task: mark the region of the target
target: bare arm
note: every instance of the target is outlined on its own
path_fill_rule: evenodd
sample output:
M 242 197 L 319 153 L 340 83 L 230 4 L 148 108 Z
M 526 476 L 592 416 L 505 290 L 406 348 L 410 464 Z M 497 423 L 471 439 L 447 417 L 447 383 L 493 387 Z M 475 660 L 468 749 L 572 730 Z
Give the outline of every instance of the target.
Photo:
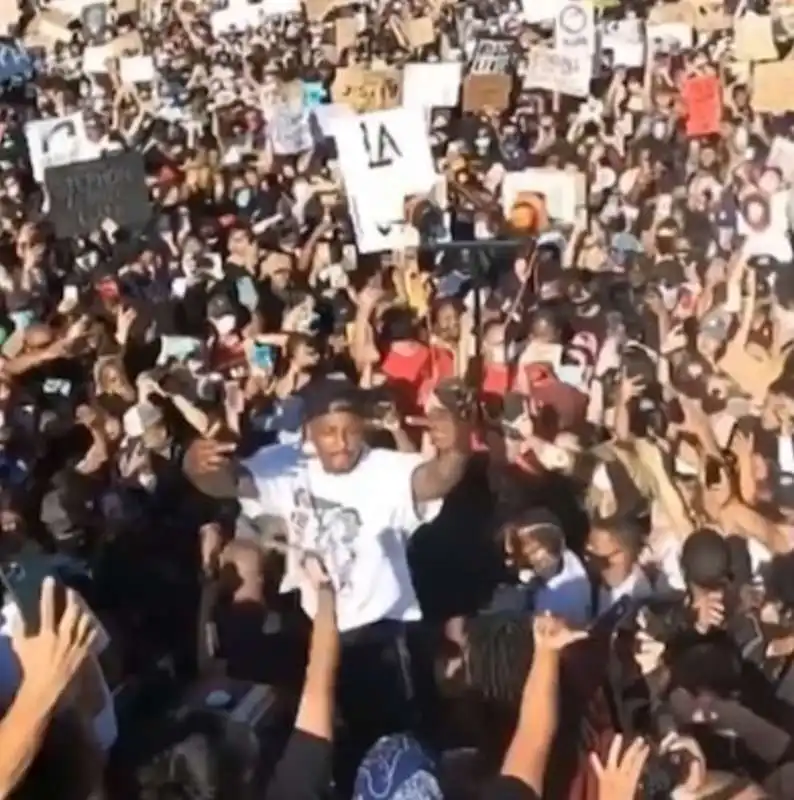
M 339 657 L 339 635 L 336 622 L 333 590 L 329 585 L 318 590 L 318 608 L 315 616 L 310 645 L 309 658 L 303 690 L 295 723 L 295 728 L 328 741 L 332 741 L 334 724 L 334 703 L 337 669 Z
M 569 644 L 585 637 L 585 633 L 569 631 L 562 623 L 550 616 L 535 617 L 533 624 L 535 645 L 533 661 L 523 690 L 518 725 L 502 765 L 501 775 L 514 778 L 529 786 L 538 796 L 542 795 L 545 771 L 553 739 L 558 725 L 559 681 L 561 652 Z
M 22 686 L 8 710 L 0 722 L 0 746 L 4 755 L 0 763 L 0 798 L 7 798 L 25 775 L 39 748 L 46 732 L 55 703 L 27 680 L 23 680 Z

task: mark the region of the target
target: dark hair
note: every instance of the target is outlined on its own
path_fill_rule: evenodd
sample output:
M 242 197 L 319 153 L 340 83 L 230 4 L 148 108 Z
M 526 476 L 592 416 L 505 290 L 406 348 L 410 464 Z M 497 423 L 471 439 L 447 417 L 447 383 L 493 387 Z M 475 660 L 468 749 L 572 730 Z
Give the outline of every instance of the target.
M 794 551 L 784 554 L 776 555 L 762 570 L 767 599 L 780 603 L 786 610 L 794 610 Z
M 532 663 L 533 647 L 529 616 L 509 613 L 495 613 L 476 616 L 466 620 L 468 703 L 483 724 L 478 729 L 484 733 L 479 748 L 487 758 L 490 754 L 497 760 L 502 758 L 517 721 L 525 680 Z
M 413 313 L 409 308 L 401 307 L 392 307 L 383 312 L 381 319 L 381 334 L 385 343 L 412 340 L 416 338 L 416 321 Z
M 529 623 L 530 618 L 524 615 L 496 613 L 475 616 L 466 620 L 465 627 L 468 646 L 468 674 L 469 688 L 483 699 L 493 701 L 508 708 L 518 709 L 527 675 L 532 661 L 532 639 Z
M 213 713 L 191 713 L 188 717 L 163 730 L 154 758 L 138 770 L 136 776 L 141 800 L 223 800 L 241 797 L 239 781 L 232 768 L 223 717 Z M 238 777 L 243 765 L 235 764 Z
M 640 520 L 631 515 L 617 515 L 606 518 L 596 515 L 591 520 L 591 527 L 608 531 L 622 546 L 636 555 L 640 553 L 645 543 L 647 532 Z

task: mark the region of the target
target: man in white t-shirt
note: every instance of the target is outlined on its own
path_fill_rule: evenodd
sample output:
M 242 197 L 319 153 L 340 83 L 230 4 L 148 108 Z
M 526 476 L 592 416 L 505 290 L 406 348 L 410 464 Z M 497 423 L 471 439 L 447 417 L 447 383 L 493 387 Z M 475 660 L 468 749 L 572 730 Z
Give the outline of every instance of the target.
M 235 493 L 261 544 L 268 548 L 276 540 L 286 552 L 286 566 L 281 591 L 300 590 L 302 608 L 312 618 L 318 601 L 311 583 L 303 578 L 301 563 L 307 553 L 319 555 L 336 590 L 338 623 L 344 645 L 340 684 L 343 715 L 351 717 L 349 729 L 356 729 L 363 750 L 350 759 L 352 763 L 374 739 L 364 740 L 409 723 L 406 714 L 414 705 L 404 624 L 420 620 L 421 613 L 409 572 L 406 549 L 413 532 L 437 516 L 443 500 L 462 478 L 468 461 L 469 431 L 457 410 L 432 401 L 427 414 L 428 433 L 437 453 L 432 458 L 366 446 L 365 421 L 361 411 L 361 391 L 347 380 L 328 377 L 312 381 L 303 392 L 305 441 L 263 449 L 243 464 L 235 479 L 223 463 L 228 446 L 203 440 L 189 447 L 184 464 L 186 474 L 200 490 L 217 495 Z M 464 392 L 451 390 L 444 393 L 464 401 Z M 251 570 L 238 568 L 243 581 Z
M 345 379 L 329 377 L 314 381 L 304 392 L 304 442 L 264 448 L 238 467 L 237 477 L 220 476 L 223 444 L 201 440 L 191 445 L 185 459 L 185 472 L 201 490 L 210 492 L 206 478 L 236 495 L 265 548 L 276 540 L 288 555 L 281 591 L 300 590 L 303 609 L 312 618 L 317 601 L 310 583 L 301 578 L 300 562 L 305 552 L 320 556 L 336 588 L 340 632 L 348 632 L 382 620 L 413 621 L 421 618 L 406 559 L 406 545 L 414 531 L 437 516 L 443 499 L 462 477 L 468 460 L 468 429 L 459 416 L 438 403 L 428 412 L 428 432 L 437 454 L 428 460 L 421 455 L 368 447 L 364 440 L 365 424 L 360 408 L 360 390 Z

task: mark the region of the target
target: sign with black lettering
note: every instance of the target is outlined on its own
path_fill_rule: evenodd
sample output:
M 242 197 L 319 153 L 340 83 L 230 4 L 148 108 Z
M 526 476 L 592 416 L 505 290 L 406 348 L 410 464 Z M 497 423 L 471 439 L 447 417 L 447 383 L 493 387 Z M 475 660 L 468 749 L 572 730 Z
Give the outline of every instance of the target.
M 403 207 L 407 196 L 425 194 L 437 180 L 427 134 L 426 120 L 422 109 L 400 108 L 335 119 L 332 128 L 350 206 L 359 251 L 367 253 L 402 248 L 405 224 Z
M 507 38 L 489 37 L 480 37 L 476 43 L 468 72 L 472 74 L 508 74 L 512 67 L 514 48 L 513 42 Z
M 90 161 L 50 168 L 45 171 L 44 179 L 50 203 L 50 216 L 58 238 L 67 238 L 86 235 L 98 229 L 103 221 L 110 220 L 120 227 L 133 228 L 144 226 L 151 218 L 151 207 L 145 180 L 144 162 L 141 154 L 134 152 L 125 152 Z
M 81 111 L 67 116 L 48 119 L 34 120 L 24 125 L 33 175 L 36 181 L 40 183 L 44 180 L 44 173 L 47 168 L 90 159 L 95 153 L 90 141 L 87 136 L 84 119 Z

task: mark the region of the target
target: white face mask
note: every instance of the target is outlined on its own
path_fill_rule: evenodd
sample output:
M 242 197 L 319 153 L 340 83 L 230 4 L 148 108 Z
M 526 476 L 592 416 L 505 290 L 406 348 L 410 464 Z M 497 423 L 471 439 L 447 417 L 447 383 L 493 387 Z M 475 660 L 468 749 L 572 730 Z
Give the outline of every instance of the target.
M 236 321 L 234 315 L 228 314 L 229 315 L 224 315 L 214 320 L 214 325 L 219 335 L 224 336 L 229 335 L 235 329 Z

